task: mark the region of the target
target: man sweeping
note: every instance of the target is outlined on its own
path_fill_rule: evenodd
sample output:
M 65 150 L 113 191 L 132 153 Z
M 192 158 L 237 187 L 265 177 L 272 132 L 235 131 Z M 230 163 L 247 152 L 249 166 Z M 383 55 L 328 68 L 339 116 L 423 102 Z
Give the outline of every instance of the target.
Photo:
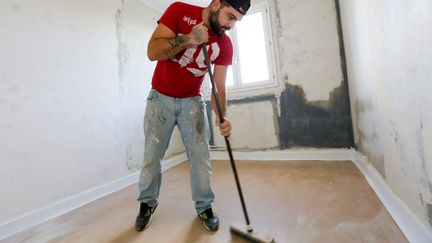
M 219 101 L 222 105 L 223 124 L 216 118 L 216 122 L 222 136 L 229 137 L 231 132 L 231 123 L 226 117 L 225 83 L 227 68 L 232 63 L 233 49 L 230 39 L 224 32 L 232 28 L 246 13 L 250 6 L 250 0 L 213 0 L 207 8 L 192 5 L 180 2 L 176 2 L 169 6 L 158 21 L 158 24 L 148 44 L 148 58 L 153 61 L 158 60 L 152 79 L 152 88 L 148 96 L 144 122 L 145 141 L 144 164 L 140 174 L 139 187 L 139 194 L 140 210 L 135 223 L 136 230 L 141 231 L 148 227 L 153 214 L 157 206 L 162 177 L 161 161 L 166 150 L 175 125 L 177 125 L 186 148 L 190 166 L 190 176 L 192 195 L 197 213 L 207 230 L 216 231 L 219 226 L 219 219 L 211 208 L 215 197 L 210 184 L 211 178 L 211 169 L 209 147 L 209 126 L 206 111 L 205 103 L 201 95 L 202 83 L 207 70 L 201 46 L 206 45 L 210 59 L 214 66 L 213 73 L 219 93 Z M 218 116 L 213 95 L 212 105 Z

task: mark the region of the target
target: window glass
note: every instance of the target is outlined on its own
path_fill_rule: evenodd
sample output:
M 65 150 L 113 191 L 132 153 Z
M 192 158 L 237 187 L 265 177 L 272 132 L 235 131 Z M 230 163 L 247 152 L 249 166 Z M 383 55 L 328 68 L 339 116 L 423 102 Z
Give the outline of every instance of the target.
M 267 51 L 265 37 L 265 33 L 263 25 L 263 15 L 261 11 L 246 16 L 236 24 L 237 41 L 237 45 L 239 52 L 239 61 L 241 82 L 245 84 L 265 81 L 269 80 L 269 72 L 267 56 Z

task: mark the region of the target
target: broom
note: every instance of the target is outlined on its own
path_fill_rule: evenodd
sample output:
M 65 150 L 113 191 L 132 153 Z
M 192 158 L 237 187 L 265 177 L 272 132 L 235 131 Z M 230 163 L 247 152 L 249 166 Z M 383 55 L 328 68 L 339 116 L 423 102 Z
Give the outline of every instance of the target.
M 250 241 L 255 242 L 270 243 L 274 243 L 275 241 L 273 237 L 266 236 L 257 234 L 253 229 L 250 222 L 247 211 L 239 179 L 237 172 L 236 165 L 234 160 L 230 143 L 227 137 L 225 137 L 225 141 L 229 156 L 235 180 L 241 203 L 246 223 L 246 227 L 243 227 L 235 225 L 230 225 L 230 231 Z M 202 47 L 208 71 L 210 78 L 212 89 L 212 93 L 214 97 L 221 125 L 224 121 L 224 118 L 222 114 L 222 109 L 219 100 L 218 93 L 213 74 L 212 75 L 211 64 L 207 51 L 207 47 L 203 43 Z

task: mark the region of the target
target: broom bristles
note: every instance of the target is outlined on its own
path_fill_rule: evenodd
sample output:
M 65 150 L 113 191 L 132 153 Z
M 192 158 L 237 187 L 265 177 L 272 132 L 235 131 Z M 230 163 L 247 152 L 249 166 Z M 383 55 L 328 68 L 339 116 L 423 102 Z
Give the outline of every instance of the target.
M 270 236 L 262 235 L 252 230 L 250 233 L 250 228 L 244 226 L 232 225 L 231 224 L 230 230 L 231 232 L 244 238 L 247 239 L 252 242 L 267 243 L 275 243 L 275 242 L 274 238 Z

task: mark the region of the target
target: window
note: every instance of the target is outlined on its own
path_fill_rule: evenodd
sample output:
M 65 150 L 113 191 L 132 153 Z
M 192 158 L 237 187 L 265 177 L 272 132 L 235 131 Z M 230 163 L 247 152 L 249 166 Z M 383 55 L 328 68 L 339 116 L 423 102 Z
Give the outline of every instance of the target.
M 236 23 L 235 27 L 227 33 L 231 38 L 234 48 L 233 65 L 229 67 L 227 77 L 226 84 L 228 91 L 240 90 L 244 89 L 266 87 L 276 85 L 274 66 L 274 59 L 272 39 L 272 35 L 270 27 L 270 20 L 268 8 L 268 4 L 264 2 L 253 5 L 246 16 L 240 21 Z

